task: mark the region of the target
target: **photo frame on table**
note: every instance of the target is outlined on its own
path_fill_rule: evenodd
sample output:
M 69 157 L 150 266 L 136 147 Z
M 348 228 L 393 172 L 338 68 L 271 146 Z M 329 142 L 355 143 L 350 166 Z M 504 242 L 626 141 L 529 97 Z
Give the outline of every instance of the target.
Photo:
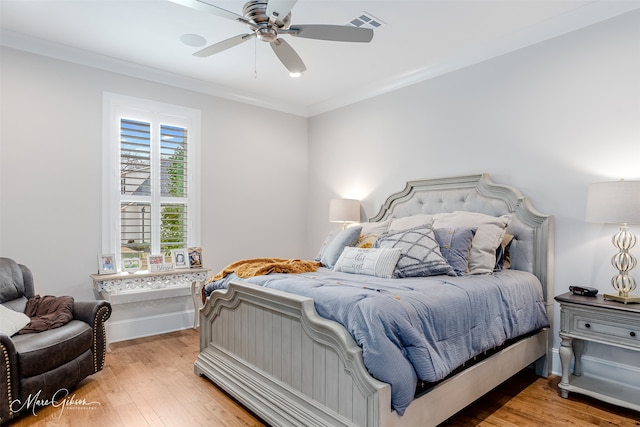
M 173 263 L 165 263 L 165 259 L 164 255 L 160 254 L 150 254 L 147 258 L 148 268 L 149 272 L 160 272 L 169 271 L 173 270 Z
M 99 274 L 113 274 L 117 273 L 117 265 L 115 257 L 115 254 L 99 254 L 97 258 L 98 266 L 98 270 Z
M 190 268 L 190 263 L 186 247 L 181 249 L 172 249 L 172 261 L 174 268 L 179 269 Z
M 122 270 L 130 273 L 135 272 L 140 270 L 142 265 L 141 260 L 141 256 L 140 252 L 123 252 L 121 258 L 122 265 Z
M 189 260 L 189 264 L 191 268 L 202 268 L 202 249 L 199 247 L 192 247 L 188 249 Z

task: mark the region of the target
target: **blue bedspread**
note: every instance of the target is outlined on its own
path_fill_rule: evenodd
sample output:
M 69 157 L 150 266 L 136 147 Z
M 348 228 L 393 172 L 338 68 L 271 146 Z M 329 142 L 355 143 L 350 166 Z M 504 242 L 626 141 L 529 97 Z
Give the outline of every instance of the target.
M 336 272 L 321 267 L 317 272 L 300 274 L 273 274 L 242 279 L 246 282 L 313 298 L 318 315 L 342 324 L 362 348 L 365 365 L 372 376 L 391 385 L 392 406 L 401 416 L 413 399 L 418 379 L 430 382 L 441 380 L 453 370 L 475 356 L 502 344 L 507 340 L 549 326 L 545 311 L 541 284 L 534 275 L 521 271 L 507 270 L 488 275 L 452 277 L 448 276 L 390 279 Z M 225 288 L 228 282 L 236 278 L 233 274 L 221 280 L 207 285 L 205 291 L 208 295 L 215 289 Z

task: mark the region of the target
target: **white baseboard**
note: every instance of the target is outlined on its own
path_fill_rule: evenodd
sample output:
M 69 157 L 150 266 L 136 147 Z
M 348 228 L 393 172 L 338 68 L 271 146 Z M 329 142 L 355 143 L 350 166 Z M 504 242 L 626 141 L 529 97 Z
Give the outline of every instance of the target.
M 114 321 L 110 320 L 106 322 L 107 339 L 109 343 L 122 341 L 149 336 L 156 335 L 194 327 L 194 310 L 186 310 L 186 311 L 166 313 L 150 316 Z
M 640 367 L 617 363 L 612 361 L 586 355 L 582 355 L 582 359 L 583 373 L 590 376 L 608 380 L 613 382 L 640 389 Z M 552 353 L 552 375 L 562 376 L 562 371 L 558 348 L 553 348 Z M 573 372 L 573 360 L 570 367 L 570 372 Z

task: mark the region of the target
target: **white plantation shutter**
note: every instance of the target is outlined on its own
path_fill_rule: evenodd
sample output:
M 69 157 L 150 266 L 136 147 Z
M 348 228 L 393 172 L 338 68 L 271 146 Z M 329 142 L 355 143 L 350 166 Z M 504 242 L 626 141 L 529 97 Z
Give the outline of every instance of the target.
M 161 201 L 160 207 L 161 215 L 160 225 L 161 229 L 160 241 L 161 252 L 165 253 L 170 250 L 187 247 L 188 223 L 188 194 L 189 190 L 188 183 L 188 148 L 187 129 L 173 126 L 161 125 L 160 142 L 160 179 Z
M 148 107 L 144 109 L 110 105 L 109 124 L 117 126 L 117 143 L 114 151 L 105 146 L 105 153 L 112 153 L 110 164 L 116 163 L 118 170 L 117 182 L 105 173 L 108 184 L 102 184 L 110 192 L 109 205 L 118 207 L 117 214 L 112 208 L 107 223 L 103 228 L 103 252 L 120 254 L 124 252 L 135 251 L 144 252 L 143 259 L 146 263 L 146 254 L 165 254 L 167 263 L 172 249 L 176 249 L 199 246 L 199 165 L 195 162 L 194 151 L 199 151 L 199 111 L 187 110 L 195 117 L 185 117 L 163 110 L 170 106 L 141 100 Z M 110 145 L 114 145 L 113 138 L 106 137 Z M 112 243 L 107 250 L 104 239 Z M 108 221 L 113 221 L 115 232 Z M 136 100 L 128 97 L 125 101 Z

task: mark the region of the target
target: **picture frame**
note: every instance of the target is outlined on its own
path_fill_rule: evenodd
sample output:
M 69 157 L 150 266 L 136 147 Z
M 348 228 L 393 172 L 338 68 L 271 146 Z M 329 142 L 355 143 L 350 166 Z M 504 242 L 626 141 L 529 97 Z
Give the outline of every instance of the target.
M 141 253 L 136 251 L 132 252 L 123 252 L 121 258 L 121 266 L 122 270 L 131 273 L 136 272 L 140 270 L 142 266 L 141 259 Z
M 173 263 L 165 263 L 164 255 L 160 254 L 151 254 L 147 256 L 147 263 L 149 272 L 160 272 L 169 271 L 173 270 Z
M 189 262 L 190 268 L 202 268 L 203 264 L 202 259 L 202 251 L 201 247 L 190 247 L 192 248 L 188 248 Z
M 190 263 L 186 248 L 179 249 L 172 249 L 171 254 L 172 252 L 172 262 L 175 269 L 179 269 L 190 268 Z
M 114 274 L 118 272 L 117 265 L 115 257 L 115 254 L 99 254 L 97 258 L 98 268 L 98 273 L 102 275 L 103 274 Z

